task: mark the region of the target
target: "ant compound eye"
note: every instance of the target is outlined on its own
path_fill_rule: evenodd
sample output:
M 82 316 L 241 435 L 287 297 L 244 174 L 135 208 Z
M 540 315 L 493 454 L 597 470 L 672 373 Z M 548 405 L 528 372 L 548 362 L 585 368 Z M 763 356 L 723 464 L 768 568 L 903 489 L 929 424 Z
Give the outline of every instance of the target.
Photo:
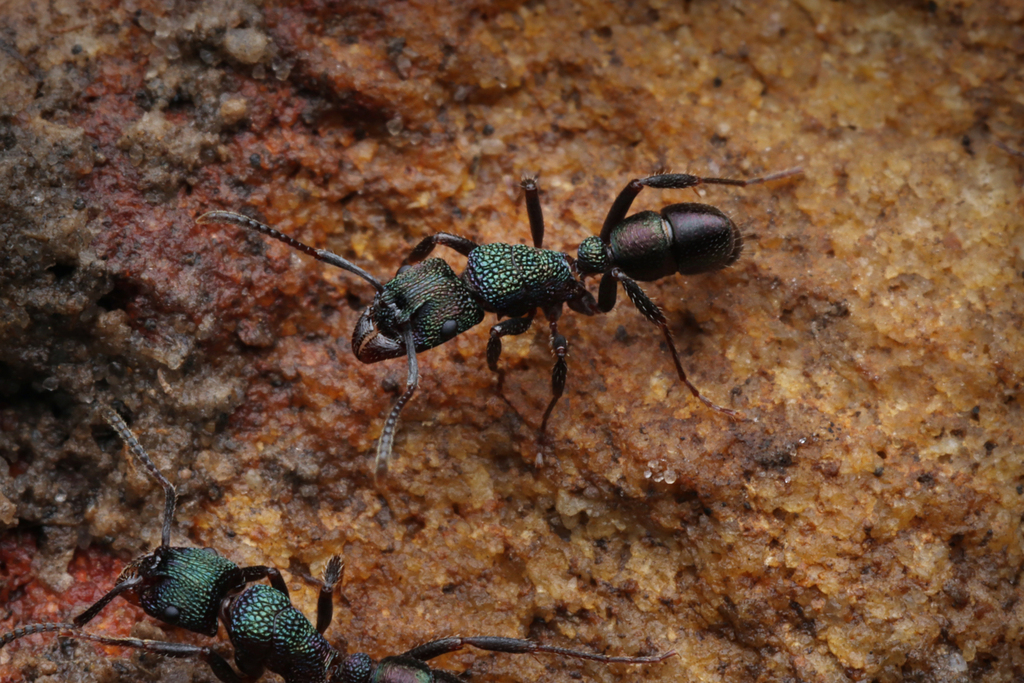
M 180 611 L 175 605 L 169 605 L 163 609 L 163 619 L 169 623 L 173 623 L 177 621 L 180 615 Z
M 458 321 L 451 319 L 444 322 L 441 328 L 440 335 L 443 341 L 447 341 L 458 335 Z

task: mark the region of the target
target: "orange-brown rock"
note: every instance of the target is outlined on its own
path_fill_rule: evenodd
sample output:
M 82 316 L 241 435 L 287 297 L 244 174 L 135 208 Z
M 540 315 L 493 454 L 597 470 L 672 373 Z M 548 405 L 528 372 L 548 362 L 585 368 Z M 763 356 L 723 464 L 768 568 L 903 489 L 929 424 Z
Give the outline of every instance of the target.
M 1024 9 L 1019 3 L 649 2 L 492 2 L 56 2 L 0 4 L 0 526 L 0 632 L 33 620 L 70 617 L 112 585 L 120 564 L 159 541 L 160 489 L 133 467 L 94 409 L 98 401 L 122 401 L 157 464 L 183 491 L 175 542 L 213 546 L 237 562 L 289 568 L 296 603 L 312 616 L 316 591 L 302 579 L 341 552 L 347 569 L 331 642 L 379 657 L 445 634 L 508 635 L 626 655 L 676 649 L 679 657 L 652 667 L 604 666 L 545 657 L 457 654 L 440 663 L 484 681 L 878 681 L 1012 681 L 1024 676 L 1021 591 L 1024 470 L 1021 391 L 1024 351 L 1024 156 Z M 804 176 L 765 186 L 640 194 L 638 210 L 695 200 L 718 205 L 744 229 L 743 259 L 726 272 L 652 282 L 646 290 L 664 307 L 691 379 L 713 400 L 751 418 L 735 424 L 705 409 L 679 384 L 659 333 L 624 300 L 607 317 L 564 316 L 561 329 L 571 342 L 568 385 L 543 444 L 536 433 L 549 396 L 551 362 L 545 327 L 506 342 L 504 399 L 484 359 L 488 323 L 421 357 L 422 388 L 402 415 L 390 479 L 376 487 L 370 471 L 375 440 L 406 373 L 402 360 L 364 367 L 351 354 L 349 333 L 373 291 L 363 282 L 232 227 L 197 225 L 194 217 L 210 209 L 248 210 L 293 236 L 337 252 L 386 279 L 421 237 L 443 229 L 483 242 L 529 242 L 519 176 L 539 172 L 549 247 L 569 251 L 598 229 L 615 195 L 629 179 L 661 169 L 745 178 L 799 165 Z M 207 666 L 38 636 L 0 650 L 0 681 L 211 681 Z M 117 601 L 91 629 L 169 639 L 193 639 Z

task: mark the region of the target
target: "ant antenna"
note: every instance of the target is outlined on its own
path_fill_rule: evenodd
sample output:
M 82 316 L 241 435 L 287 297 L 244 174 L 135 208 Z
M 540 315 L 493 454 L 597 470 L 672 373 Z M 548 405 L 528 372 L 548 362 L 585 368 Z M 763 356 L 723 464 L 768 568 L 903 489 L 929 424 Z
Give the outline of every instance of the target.
M 407 325 L 404 331 L 404 339 L 406 347 L 408 363 L 407 385 L 405 390 L 395 403 L 386 420 L 378 444 L 374 475 L 375 482 L 385 477 L 391 455 L 395 432 L 399 415 L 403 408 L 413 395 L 418 385 L 418 366 L 416 354 L 414 332 L 411 326 Z
M 200 224 L 227 223 L 251 229 L 278 240 L 318 260 L 340 268 L 358 276 L 370 283 L 378 293 L 383 291 L 383 285 L 374 277 L 366 271 L 343 258 L 327 250 L 313 248 L 269 226 L 249 217 L 232 212 L 216 210 L 200 215 L 195 221 Z
M 103 416 L 110 425 L 114 429 L 129 448 L 135 457 L 161 485 L 165 493 L 165 510 L 162 531 L 161 547 L 165 548 L 169 547 L 171 529 L 176 503 L 176 489 L 156 467 L 145 450 L 123 419 L 112 407 L 105 405 L 100 407 Z

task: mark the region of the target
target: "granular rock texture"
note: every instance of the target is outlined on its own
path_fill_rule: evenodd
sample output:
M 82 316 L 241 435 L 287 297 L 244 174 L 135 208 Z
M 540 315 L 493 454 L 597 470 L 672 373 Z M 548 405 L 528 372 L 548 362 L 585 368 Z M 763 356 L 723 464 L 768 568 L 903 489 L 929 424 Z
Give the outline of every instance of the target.
M 183 494 L 174 542 L 215 547 L 236 562 L 288 569 L 296 605 L 312 616 L 316 589 L 307 580 L 336 552 L 346 557 L 343 595 L 327 637 L 339 647 L 382 657 L 445 634 L 508 635 L 616 654 L 679 653 L 667 663 L 640 668 L 531 656 L 456 654 L 438 661 L 483 681 L 1006 681 L 1024 678 L 1021 522 L 1024 504 L 1021 397 L 1024 349 L 1024 8 L 1019 3 L 747 2 L 307 2 L 292 7 L 234 1 L 0 3 L 0 603 L 0 630 L 72 616 L 111 587 L 123 563 L 159 542 L 161 490 L 132 464 L 95 407 L 117 400 L 146 447 Z M 746 233 L 744 256 L 726 272 L 651 282 L 645 289 L 664 307 L 690 377 L 713 400 L 749 417 L 734 423 L 704 408 L 679 384 L 660 334 L 624 299 L 606 316 L 565 315 L 560 328 L 571 344 L 567 390 L 542 441 L 536 431 L 551 393 L 547 326 L 505 342 L 503 397 L 483 357 L 492 320 L 421 357 L 422 387 L 401 418 L 390 478 L 375 485 L 371 459 L 382 421 L 406 378 L 403 360 L 363 366 L 351 355 L 350 331 L 373 292 L 363 281 L 230 226 L 196 225 L 195 216 L 215 208 L 244 211 L 388 279 L 418 239 L 444 229 L 483 242 L 529 242 L 519 177 L 539 173 L 550 248 L 569 251 L 598 229 L 615 195 L 629 179 L 661 169 L 747 178 L 798 166 L 804 175 L 759 187 L 642 192 L 637 210 L 696 200 L 717 205 Z M 211 681 L 207 666 L 37 635 L 0 650 L 2 681 Z M 200 642 L 117 600 L 89 627 L 97 632 Z

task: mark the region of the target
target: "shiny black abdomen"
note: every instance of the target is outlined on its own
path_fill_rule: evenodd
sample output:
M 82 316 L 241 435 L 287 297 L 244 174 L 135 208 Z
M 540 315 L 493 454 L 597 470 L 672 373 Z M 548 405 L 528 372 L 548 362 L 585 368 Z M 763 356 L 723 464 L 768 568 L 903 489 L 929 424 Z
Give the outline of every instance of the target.
M 641 212 L 628 217 L 612 231 L 609 243 L 615 265 L 634 280 L 653 281 L 674 273 L 695 274 L 718 270 L 735 262 L 742 249 L 742 238 L 734 223 L 723 213 L 714 207 L 693 203 L 682 203 L 666 207 L 660 214 L 649 211 Z

